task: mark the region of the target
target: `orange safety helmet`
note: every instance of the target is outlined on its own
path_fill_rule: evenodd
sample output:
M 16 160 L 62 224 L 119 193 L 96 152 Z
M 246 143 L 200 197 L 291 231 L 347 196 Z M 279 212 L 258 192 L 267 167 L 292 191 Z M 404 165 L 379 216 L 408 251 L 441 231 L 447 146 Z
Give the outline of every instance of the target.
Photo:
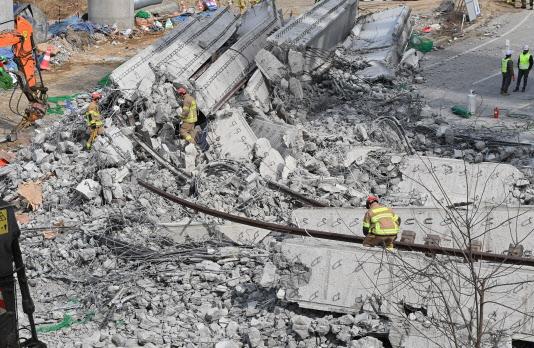
M 102 97 L 102 95 L 98 93 L 94 93 L 92 96 L 93 101 L 94 100 L 101 99 Z
M 369 209 L 372 204 L 376 202 L 377 203 L 379 203 L 379 199 L 378 198 L 374 196 L 371 196 L 367 199 L 366 204 L 366 208 Z
M 185 89 L 184 88 L 180 88 L 177 92 L 178 95 L 184 94 L 185 95 L 187 93 Z

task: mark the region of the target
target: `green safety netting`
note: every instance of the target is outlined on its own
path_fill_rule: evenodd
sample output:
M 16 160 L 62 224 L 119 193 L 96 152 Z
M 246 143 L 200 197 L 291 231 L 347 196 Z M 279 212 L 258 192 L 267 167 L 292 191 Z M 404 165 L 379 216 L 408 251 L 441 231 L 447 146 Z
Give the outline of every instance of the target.
M 412 34 L 409 41 L 409 47 L 417 50 L 425 54 L 431 51 L 433 47 L 433 41 L 419 37 L 414 34 Z
M 64 106 L 58 104 L 58 102 L 65 101 L 71 101 L 75 99 L 80 93 L 73 95 L 68 95 L 53 97 L 48 97 L 47 101 L 52 104 L 56 104 L 56 106 L 54 107 L 50 107 L 47 113 L 48 114 L 64 114 Z
M 151 14 L 145 11 L 140 11 L 134 16 L 137 18 L 141 18 L 148 19 L 152 17 Z
M 110 77 L 111 73 L 109 73 L 98 82 L 97 85 L 102 88 L 109 85 L 111 83 L 110 81 Z
M 6 90 L 10 89 L 14 87 L 13 80 L 10 74 L 3 71 L 0 71 L 0 88 Z
M 37 332 L 48 333 L 46 332 L 56 331 L 66 327 L 70 327 L 73 324 L 84 324 L 88 322 L 95 314 L 95 312 L 90 312 L 86 318 L 87 319 L 81 320 L 73 320 L 71 315 L 67 314 L 62 322 L 56 325 L 41 327 L 37 328 Z

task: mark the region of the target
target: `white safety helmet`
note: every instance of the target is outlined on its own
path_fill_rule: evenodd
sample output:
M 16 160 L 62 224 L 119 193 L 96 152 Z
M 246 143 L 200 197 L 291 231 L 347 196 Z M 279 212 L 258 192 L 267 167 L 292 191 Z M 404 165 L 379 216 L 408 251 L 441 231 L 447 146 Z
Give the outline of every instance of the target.
M 529 51 L 527 50 L 529 50 L 529 46 L 527 45 L 526 44 L 523 48 L 523 50 Z
M 512 51 L 511 50 L 507 50 L 505 54 L 506 54 L 506 56 L 513 54 L 512 53 Z

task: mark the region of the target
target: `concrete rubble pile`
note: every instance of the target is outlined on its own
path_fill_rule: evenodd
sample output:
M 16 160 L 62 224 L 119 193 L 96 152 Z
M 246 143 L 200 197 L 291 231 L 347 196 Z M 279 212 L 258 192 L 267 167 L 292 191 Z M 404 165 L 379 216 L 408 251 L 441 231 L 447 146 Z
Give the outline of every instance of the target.
M 39 334 L 53 347 L 387 347 L 424 347 L 419 332 L 433 333 L 423 312 L 399 313 L 400 296 L 390 303 L 363 280 L 358 289 L 349 288 L 358 281 L 359 274 L 343 267 L 329 274 L 334 255 L 365 257 L 366 249 L 339 243 L 320 245 L 312 239 L 300 239 L 211 217 L 176 205 L 137 185 L 138 178 L 181 198 L 220 211 L 262 221 L 345 234 L 361 234 L 362 205 L 370 194 L 378 195 L 405 215 L 422 220 L 438 217 L 447 199 L 431 181 L 438 172 L 454 204 L 469 204 L 473 199 L 490 208 L 499 204 L 516 207 L 534 201 L 531 153 L 519 145 L 489 133 L 476 133 L 447 124 L 426 105 L 418 89 L 417 68 L 399 65 L 411 24 L 409 9 L 401 7 L 356 20 L 358 0 L 323 0 L 299 17 L 283 23 L 273 1 L 263 1 L 240 17 L 223 7 L 203 22 L 190 18 L 171 33 L 118 68 L 111 76 L 115 89 L 103 91 L 101 106 L 105 132 L 88 152 L 83 150 L 87 135 L 84 115 L 91 96 L 80 95 L 57 121 L 40 120 L 30 147 L 20 149 L 15 160 L 0 170 L 1 197 L 24 209 L 24 201 L 16 192 L 20 183 L 42 180 L 42 205 L 23 226 L 22 244 L 37 311 L 37 325 L 45 328 L 70 318 L 84 321 L 59 330 Z M 186 87 L 198 100 L 200 115 L 196 130 L 203 142 L 200 149 L 181 140 L 176 129 L 181 109 L 175 89 Z M 512 240 L 497 237 L 484 243 L 483 250 L 501 253 Z M 369 41 L 366 33 L 377 22 L 390 26 L 376 41 Z M 310 209 L 295 192 L 330 208 Z M 469 181 L 458 185 L 458 175 L 486 182 L 489 191 Z M 379 76 L 366 74 L 379 64 L 389 71 Z M 423 228 L 416 230 L 418 243 L 423 243 L 430 233 Z M 390 278 L 397 266 L 392 261 L 381 279 Z M 378 260 L 365 265 L 367 273 L 377 272 Z M 407 257 L 424 261 L 424 254 L 406 253 Z M 419 309 L 420 298 L 415 298 L 409 305 Z M 419 330 L 405 330 L 408 320 Z M 221 36 L 206 35 L 216 27 Z M 372 256 L 379 259 L 382 252 L 376 249 Z M 414 216 L 418 208 L 428 215 Z

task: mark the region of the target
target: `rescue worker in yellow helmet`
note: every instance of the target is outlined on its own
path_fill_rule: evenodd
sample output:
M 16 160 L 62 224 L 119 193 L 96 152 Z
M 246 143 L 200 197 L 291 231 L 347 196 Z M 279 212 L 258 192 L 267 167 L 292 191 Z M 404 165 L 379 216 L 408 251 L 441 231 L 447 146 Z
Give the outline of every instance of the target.
M 240 13 L 243 14 L 245 12 L 246 4 L 245 0 L 238 0 L 238 6 L 240 10 Z
M 87 124 L 89 128 L 90 137 L 87 143 L 87 149 L 90 149 L 97 136 L 103 134 L 103 124 L 101 120 L 100 111 L 98 105 L 99 100 L 103 97 L 98 93 L 94 93 L 92 96 L 92 100 L 88 107 L 86 112 Z
M 516 87 L 513 92 L 519 92 L 519 87 L 521 83 L 522 78 L 524 78 L 523 85 L 521 92 L 525 92 L 528 76 L 531 69 L 534 63 L 533 56 L 529 52 L 529 46 L 525 45 L 523 48 L 523 53 L 519 55 L 518 64 L 518 76 L 517 83 Z
M 363 226 L 363 233 L 366 236 L 363 243 L 364 246 L 369 247 L 380 246 L 388 250 L 393 250 L 393 243 L 396 239 L 399 232 L 399 226 L 401 222 L 400 218 L 392 209 L 385 207 L 379 205 L 379 198 L 372 196 L 366 200 L 366 207 L 368 210 L 364 217 Z
M 182 113 L 181 117 L 182 123 L 180 130 L 180 135 L 187 141 L 192 144 L 195 144 L 194 134 L 195 124 L 197 121 L 197 107 L 196 100 L 191 96 L 187 93 L 185 89 L 182 88 L 178 90 L 178 95 L 183 101 Z

